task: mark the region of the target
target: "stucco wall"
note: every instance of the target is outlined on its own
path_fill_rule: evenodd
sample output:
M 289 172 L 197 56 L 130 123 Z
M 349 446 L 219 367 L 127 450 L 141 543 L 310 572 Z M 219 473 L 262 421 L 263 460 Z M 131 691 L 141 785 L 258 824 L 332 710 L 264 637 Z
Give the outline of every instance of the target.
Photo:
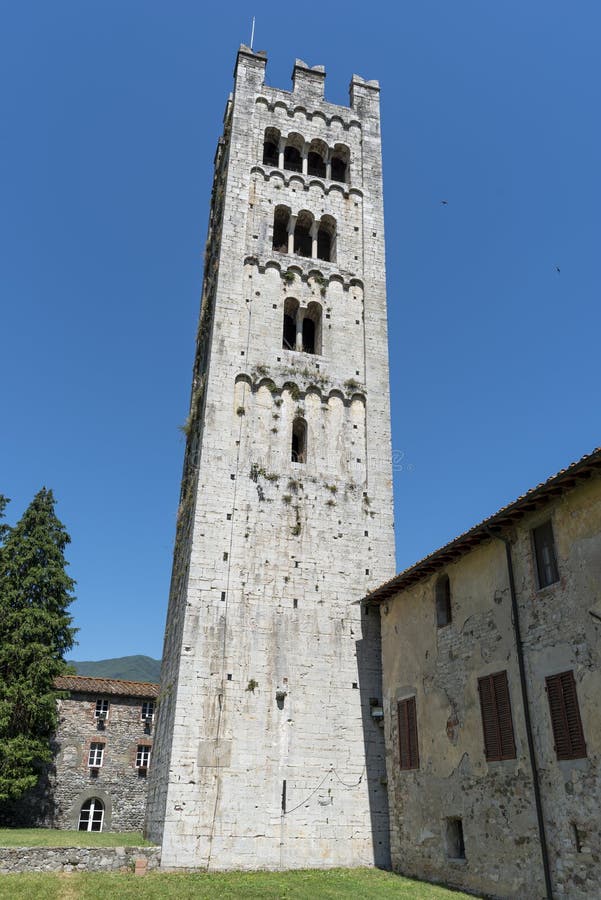
M 452 597 L 452 624 L 436 628 L 435 585 L 440 572 L 403 591 L 382 608 L 385 719 L 393 865 L 399 871 L 503 897 L 537 898 L 545 893 L 513 630 L 504 544 L 492 540 L 443 569 L 450 578 Z M 600 649 L 601 621 L 590 614 L 601 604 L 601 479 L 596 478 L 524 518 L 513 532 L 511 538 L 535 743 L 555 892 L 574 899 L 594 896 L 599 887 L 600 715 Z M 573 668 L 588 751 L 587 759 L 558 762 L 555 754 L 544 678 Z M 486 762 L 477 684 L 478 677 L 507 670 L 517 755 L 515 760 Z M 552 518 L 560 576 L 559 583 L 538 591 L 533 564 L 531 529 Z M 398 759 L 397 701 L 416 695 L 420 769 L 401 772 Z M 445 839 L 446 819 L 463 818 L 466 860 L 448 860 Z M 579 829 L 580 849 L 576 846 L 574 825 Z

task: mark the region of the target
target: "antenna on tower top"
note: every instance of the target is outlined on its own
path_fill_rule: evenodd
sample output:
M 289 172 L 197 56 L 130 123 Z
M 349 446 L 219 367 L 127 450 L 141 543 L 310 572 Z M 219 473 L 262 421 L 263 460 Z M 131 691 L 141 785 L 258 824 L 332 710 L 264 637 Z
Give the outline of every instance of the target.
M 250 46 L 251 51 L 253 48 L 254 37 L 255 27 L 255 18 L 253 15 L 251 33 Z

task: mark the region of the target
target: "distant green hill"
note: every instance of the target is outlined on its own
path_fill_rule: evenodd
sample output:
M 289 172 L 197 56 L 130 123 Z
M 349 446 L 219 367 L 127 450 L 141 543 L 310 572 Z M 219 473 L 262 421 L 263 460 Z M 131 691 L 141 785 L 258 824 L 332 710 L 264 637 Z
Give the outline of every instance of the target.
M 134 681 L 160 682 L 161 661 L 144 655 L 136 655 L 96 661 L 86 661 L 68 660 L 69 663 L 75 667 L 77 674 L 95 677 L 103 677 L 116 678 Z

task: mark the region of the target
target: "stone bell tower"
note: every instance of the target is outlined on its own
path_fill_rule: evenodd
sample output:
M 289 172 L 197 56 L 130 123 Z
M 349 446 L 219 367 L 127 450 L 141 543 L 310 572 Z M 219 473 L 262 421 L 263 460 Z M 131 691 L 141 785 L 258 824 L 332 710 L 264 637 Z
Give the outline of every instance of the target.
M 349 108 L 324 100 L 325 69 L 295 61 L 292 92 L 265 85 L 266 56 L 242 45 L 237 56 L 234 92 L 226 107 L 223 134 L 217 148 L 182 486 L 164 650 L 162 685 L 149 788 L 146 834 L 161 844 L 163 867 L 280 868 L 388 864 L 388 824 L 381 710 L 379 618 L 357 601 L 394 574 L 390 429 L 379 97 L 378 83 L 352 76 Z

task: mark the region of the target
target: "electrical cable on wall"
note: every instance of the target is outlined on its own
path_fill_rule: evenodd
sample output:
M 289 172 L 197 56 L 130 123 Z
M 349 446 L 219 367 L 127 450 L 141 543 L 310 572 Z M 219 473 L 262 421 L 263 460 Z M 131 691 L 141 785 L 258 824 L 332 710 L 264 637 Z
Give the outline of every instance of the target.
M 337 779 L 345 788 L 350 789 L 358 787 L 362 782 L 365 771 L 365 765 L 356 783 L 349 784 L 343 781 L 338 774 L 335 768 L 330 768 L 317 786 L 303 801 L 292 808 L 283 812 L 283 817 L 290 814 L 306 804 L 320 789 L 330 775 L 334 775 Z

